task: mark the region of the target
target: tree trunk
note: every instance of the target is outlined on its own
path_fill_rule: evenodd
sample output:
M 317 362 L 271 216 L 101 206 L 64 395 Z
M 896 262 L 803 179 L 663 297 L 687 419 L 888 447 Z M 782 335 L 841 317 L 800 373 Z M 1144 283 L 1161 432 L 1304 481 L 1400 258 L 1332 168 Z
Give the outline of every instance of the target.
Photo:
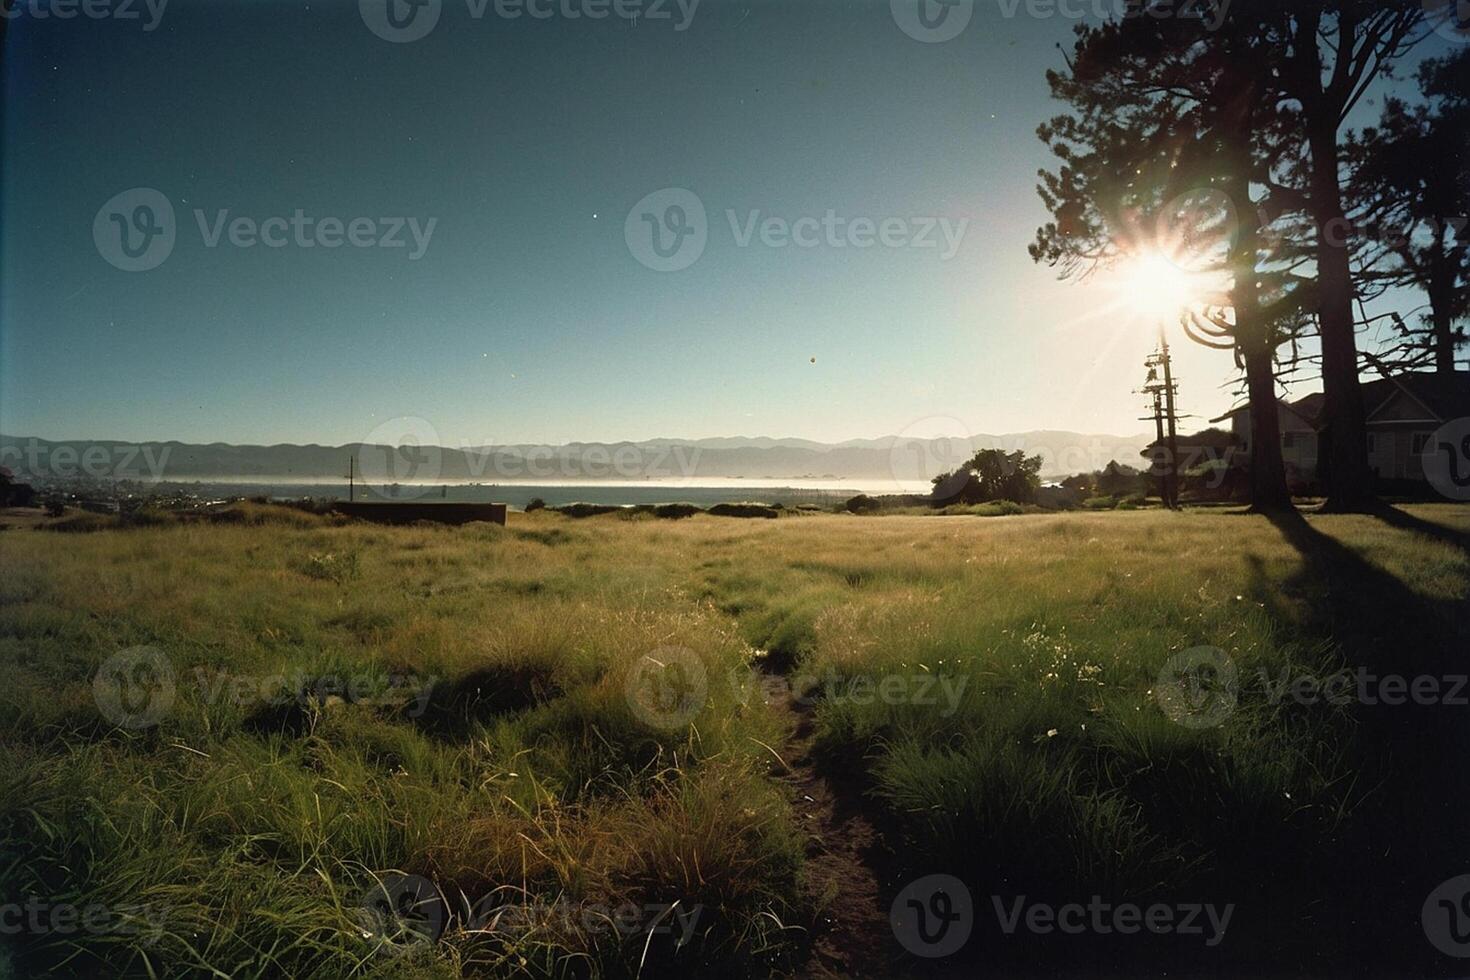
M 1251 508 L 1253 512 L 1264 513 L 1291 511 L 1293 506 L 1286 482 L 1279 427 L 1279 404 L 1277 400 L 1273 353 L 1262 344 L 1242 351 L 1245 363 L 1249 402 L 1251 437 Z
M 1349 247 L 1350 229 L 1342 204 L 1336 118 L 1314 124 L 1310 136 L 1311 164 L 1311 207 L 1317 227 L 1317 262 L 1325 426 L 1322 433 L 1319 462 L 1323 467 L 1328 496 L 1324 509 L 1339 512 L 1359 512 L 1372 510 L 1375 500 L 1367 456 L 1365 415 L 1360 387 L 1352 305 L 1353 293 Z
M 1235 343 L 1245 367 L 1250 421 L 1250 477 L 1251 511 L 1257 513 L 1280 513 L 1294 510 L 1286 482 L 1279 423 L 1279 405 L 1276 392 L 1275 327 L 1262 313 L 1258 280 L 1260 253 L 1260 212 L 1250 195 L 1247 181 L 1231 181 L 1226 189 L 1239 220 L 1237 239 L 1231 248 L 1231 301 L 1235 311 Z M 1242 146 L 1240 172 L 1248 172 L 1248 150 Z M 1236 132 L 1250 132 L 1248 116 Z
M 1236 343 L 1245 365 L 1251 432 L 1250 486 L 1252 511 L 1258 513 L 1278 513 L 1292 510 L 1293 506 L 1287 486 L 1281 445 L 1272 328 L 1262 318 L 1255 278 L 1257 232 L 1252 222 L 1242 226 L 1232 298 L 1236 313 Z
M 1450 312 L 1451 296 L 1455 287 L 1452 278 L 1448 290 L 1432 285 L 1428 291 L 1430 300 L 1433 331 L 1433 348 L 1436 373 L 1451 374 L 1455 371 L 1455 339 L 1453 327 L 1453 318 Z
M 1455 372 L 1455 346 L 1451 319 L 1448 314 L 1437 307 L 1433 312 L 1435 355 L 1435 371 L 1441 374 L 1451 374 Z

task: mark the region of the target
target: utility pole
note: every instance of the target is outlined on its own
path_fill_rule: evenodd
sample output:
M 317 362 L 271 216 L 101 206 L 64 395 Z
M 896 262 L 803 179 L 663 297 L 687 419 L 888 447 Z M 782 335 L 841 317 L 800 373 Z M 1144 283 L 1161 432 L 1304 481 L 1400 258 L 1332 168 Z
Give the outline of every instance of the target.
M 1145 384 L 1138 393 L 1150 395 L 1152 402 L 1152 414 L 1143 418 L 1155 422 L 1157 437 L 1156 445 L 1163 448 L 1165 457 L 1161 461 L 1157 452 L 1154 458 L 1160 482 L 1160 496 L 1164 506 L 1177 510 L 1179 493 L 1178 483 L 1177 418 L 1176 398 L 1177 388 L 1172 376 L 1172 359 L 1168 344 L 1161 331 L 1159 350 L 1144 361 L 1149 373 Z
M 1172 359 L 1166 337 L 1161 326 L 1160 333 L 1160 343 L 1164 382 L 1164 397 L 1167 427 L 1169 457 L 1167 470 L 1170 486 L 1170 499 L 1169 506 L 1173 509 L 1179 509 L 1179 493 L 1176 402 L 1177 388 L 1172 377 Z
M 1164 412 L 1161 392 L 1155 390 L 1152 394 L 1153 405 L 1151 418 L 1156 423 L 1156 440 L 1155 445 L 1161 446 L 1165 444 Z M 1161 501 L 1167 506 L 1169 502 L 1169 486 L 1163 467 L 1158 466 L 1158 460 L 1155 456 L 1154 464 L 1158 471 L 1158 492 Z M 1147 416 L 1142 420 L 1148 420 Z

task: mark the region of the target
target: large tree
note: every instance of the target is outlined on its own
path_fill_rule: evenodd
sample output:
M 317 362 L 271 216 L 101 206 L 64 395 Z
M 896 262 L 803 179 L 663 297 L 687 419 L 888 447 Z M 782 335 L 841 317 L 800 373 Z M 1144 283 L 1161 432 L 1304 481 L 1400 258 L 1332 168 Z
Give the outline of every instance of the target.
M 1455 371 L 1456 351 L 1466 343 L 1465 330 L 1456 326 L 1470 315 L 1470 193 L 1470 47 L 1452 56 L 1423 62 L 1417 76 L 1424 101 L 1414 104 L 1399 98 L 1387 99 L 1380 123 L 1350 140 L 1347 149 L 1350 171 L 1348 194 L 1361 244 L 1359 257 L 1361 292 L 1408 286 L 1424 292 L 1429 310 L 1422 318 L 1422 329 L 1400 322 L 1402 344 L 1387 353 L 1401 366 L 1412 368 L 1431 363 L 1441 374 Z
M 1251 472 L 1253 507 L 1266 511 L 1290 508 L 1281 455 L 1276 382 L 1276 356 L 1301 295 L 1288 269 L 1277 269 L 1262 231 L 1272 213 L 1288 210 L 1256 175 L 1269 168 L 1267 135 L 1279 131 L 1280 123 L 1259 70 L 1256 37 L 1248 32 L 1207 32 L 1201 22 L 1138 15 L 1098 27 L 1080 28 L 1066 71 L 1048 73 L 1052 91 L 1073 109 L 1040 127 L 1039 133 L 1062 161 L 1057 172 L 1042 171 L 1039 192 L 1056 219 L 1040 229 L 1030 252 L 1035 260 L 1062 267 L 1064 275 L 1080 276 L 1152 252 L 1181 265 L 1200 283 L 1217 283 L 1184 318 L 1191 338 L 1210 346 L 1233 350 L 1245 376 L 1252 423 Z
M 1360 389 L 1350 234 L 1343 189 L 1343 130 L 1349 116 L 1374 86 L 1424 34 L 1426 0 L 1237 0 L 1231 11 L 1227 31 L 1255 37 L 1259 75 L 1289 123 L 1279 131 L 1278 154 L 1287 160 L 1299 146 L 1301 153 L 1296 196 L 1287 185 L 1272 185 L 1310 217 L 1315 235 L 1316 315 L 1320 337 L 1324 408 L 1320 458 L 1328 483 L 1327 509 L 1341 511 L 1371 510 L 1375 502 L 1367 455 L 1364 407 Z
M 934 500 L 938 503 L 958 502 L 968 504 L 1007 500 L 1017 503 L 1033 502 L 1040 485 L 1039 473 L 1042 463 L 1041 455 L 1027 457 L 1023 451 L 1007 451 L 999 449 L 981 449 L 953 473 L 940 474 L 932 479 Z

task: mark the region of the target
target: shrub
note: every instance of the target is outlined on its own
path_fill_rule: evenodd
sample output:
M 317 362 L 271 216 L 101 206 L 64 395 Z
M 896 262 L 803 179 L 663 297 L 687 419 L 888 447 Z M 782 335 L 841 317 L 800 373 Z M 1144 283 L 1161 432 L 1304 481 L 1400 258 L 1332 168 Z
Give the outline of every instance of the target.
M 274 501 L 276 505 L 291 508 L 307 513 L 325 516 L 331 514 L 334 510 L 336 501 L 330 498 L 316 497 L 303 497 L 299 498 Z
M 556 512 L 577 519 L 602 515 L 624 511 L 623 507 L 612 505 L 602 505 L 577 502 L 556 508 L 551 508 Z
M 52 523 L 37 525 L 41 529 L 53 531 L 85 533 L 116 528 L 118 524 L 117 519 L 104 515 L 86 512 L 82 512 Z
M 847 511 L 856 514 L 869 514 L 877 512 L 881 506 L 880 502 L 871 496 L 860 494 L 848 500 L 845 505 Z
M 267 525 L 283 525 L 303 528 L 321 526 L 324 522 L 322 518 L 302 510 L 274 503 L 262 503 L 255 501 L 241 501 L 221 509 L 207 512 L 205 518 L 214 523 L 254 526 Z
M 155 527 L 171 525 L 179 522 L 176 514 L 156 507 L 145 506 L 121 514 L 118 521 L 119 526 L 132 527 Z
M 339 585 L 360 575 L 358 555 L 355 551 L 343 553 L 313 553 L 297 566 L 301 572 L 309 577 L 320 580 L 329 580 Z
M 546 509 L 547 505 L 543 498 L 539 497 L 534 497 L 525 505 L 524 510 L 527 513 Z
M 751 503 L 720 503 L 709 508 L 708 513 L 715 516 L 747 518 L 766 518 L 773 519 L 778 517 L 779 512 L 767 505 Z
M 1114 510 L 1117 506 L 1117 499 L 1111 496 L 1099 496 L 1086 499 L 1083 503 L 1083 507 L 1089 510 Z

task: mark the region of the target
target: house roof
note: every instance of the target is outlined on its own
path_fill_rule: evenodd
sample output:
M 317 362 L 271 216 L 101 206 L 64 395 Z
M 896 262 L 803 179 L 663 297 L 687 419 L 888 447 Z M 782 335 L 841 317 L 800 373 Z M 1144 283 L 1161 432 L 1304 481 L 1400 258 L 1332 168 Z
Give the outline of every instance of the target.
M 1188 453 L 1204 450 L 1224 451 L 1235 446 L 1234 434 L 1223 429 L 1211 428 L 1192 434 L 1180 434 L 1175 438 L 1179 453 Z M 1157 449 L 1167 444 L 1167 440 L 1161 441 L 1156 439 L 1140 452 L 1140 456 L 1151 457 Z
M 1470 415 L 1470 372 L 1457 372 L 1450 374 L 1421 372 L 1404 374 L 1362 383 L 1360 387 L 1363 395 L 1365 414 L 1369 419 L 1399 393 L 1407 394 L 1430 410 L 1441 421 Z M 1312 393 L 1291 404 L 1292 410 L 1304 418 L 1316 423 L 1321 416 L 1324 400 L 1322 393 Z
M 1281 410 L 1290 412 L 1310 424 L 1314 423 L 1317 402 L 1312 399 L 1321 399 L 1320 393 L 1307 396 L 1295 403 L 1278 398 L 1278 404 Z M 1249 404 L 1243 404 L 1221 416 L 1210 420 L 1211 424 L 1219 424 L 1249 411 Z M 1309 411 L 1304 411 L 1303 405 L 1313 406 Z
M 1360 386 L 1364 401 L 1365 417 L 1371 421 L 1374 414 L 1383 408 L 1397 395 L 1406 394 L 1431 412 L 1441 421 L 1470 416 L 1470 372 L 1461 371 L 1450 374 L 1423 372 L 1405 374 L 1363 382 Z M 1278 400 L 1282 409 L 1293 413 L 1314 428 L 1319 428 L 1325 401 L 1324 393 L 1314 392 L 1294 401 Z M 1247 404 L 1210 421 L 1217 424 L 1249 410 Z

